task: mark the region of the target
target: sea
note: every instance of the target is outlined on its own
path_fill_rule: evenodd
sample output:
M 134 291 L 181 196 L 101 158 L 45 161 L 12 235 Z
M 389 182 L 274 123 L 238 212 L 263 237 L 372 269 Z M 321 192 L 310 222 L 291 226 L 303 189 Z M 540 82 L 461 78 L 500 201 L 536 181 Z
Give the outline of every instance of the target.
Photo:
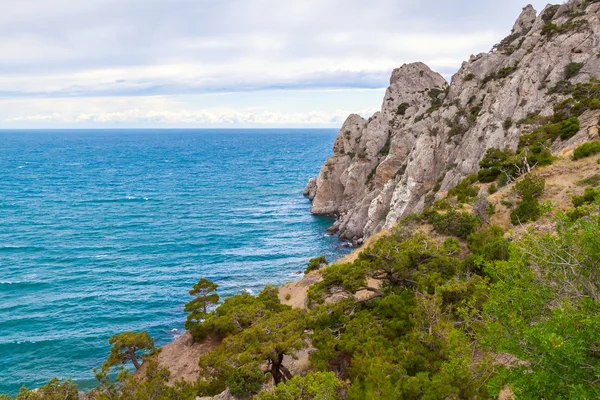
M 183 332 L 183 305 L 191 299 L 187 291 L 203 276 L 217 283 L 222 298 L 247 290 L 257 294 L 266 283 L 279 284 L 299 279 L 309 259 L 322 254 L 333 260 L 350 251 L 335 237 L 325 235 L 332 219 L 310 215 L 310 203 L 302 194 L 305 185 L 330 154 L 336 131 L 331 129 L 136 130 L 0 130 L 0 393 L 15 394 L 23 384 L 28 388 L 39 387 L 53 377 L 73 379 L 83 391 L 95 386 L 92 369 L 100 366 L 109 353 L 108 339 L 119 332 L 147 330 L 159 346 L 167 343 Z

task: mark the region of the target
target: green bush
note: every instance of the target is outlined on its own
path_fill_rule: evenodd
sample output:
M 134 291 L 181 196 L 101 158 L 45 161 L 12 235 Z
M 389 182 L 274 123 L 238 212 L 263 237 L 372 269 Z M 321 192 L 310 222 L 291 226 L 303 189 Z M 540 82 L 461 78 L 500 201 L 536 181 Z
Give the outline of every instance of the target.
M 584 64 L 582 63 L 577 63 L 573 62 L 568 64 L 565 68 L 565 70 L 564 75 L 566 80 L 567 80 L 579 74 L 580 70 L 583 68 Z
M 436 212 L 432 213 L 430 217 L 430 221 L 437 232 L 443 234 L 455 236 L 462 239 L 466 239 L 480 224 L 480 220 L 478 217 L 465 212 L 458 212 L 454 210 L 450 210 L 444 214 L 440 214 Z
M 297 376 L 285 383 L 281 383 L 275 387 L 271 392 L 261 391 L 256 400 L 337 400 L 341 398 L 339 394 L 340 390 L 346 385 L 341 381 L 331 372 L 312 372 L 304 376 Z
M 515 190 L 519 196 L 523 197 L 521 198 L 532 197 L 537 198 L 543 194 L 545 187 L 545 182 L 543 178 L 531 174 L 527 174 L 523 179 L 515 184 Z
M 576 135 L 580 128 L 580 124 L 577 117 L 572 117 L 562 122 L 560 130 L 560 136 L 561 140 L 567 140 Z
M 405 115 L 406 110 L 411 106 L 407 103 L 405 102 L 398 105 L 397 111 L 396 111 L 398 115 Z
M 555 24 L 550 21 L 547 21 L 543 26 L 541 32 L 542 35 L 550 37 L 560 32 L 560 28 Z
M 257 394 L 260 390 L 265 380 L 265 375 L 256 362 L 242 367 L 234 369 L 227 382 L 229 388 L 232 395 L 239 397 L 248 397 Z
M 572 202 L 575 207 L 579 207 L 586 204 L 590 204 L 594 202 L 597 197 L 600 196 L 600 189 L 586 188 L 584 194 L 580 196 L 573 196 L 572 198 Z
M 493 194 L 497 192 L 498 190 L 497 186 L 495 185 L 497 184 L 493 184 L 489 186 L 487 191 L 488 191 L 489 194 Z
M 387 138 L 386 142 L 382 148 L 380 149 L 379 154 L 383 156 L 387 156 L 389 154 L 391 142 L 392 136 L 391 138 L 391 135 Z
M 465 81 L 470 81 L 474 79 L 475 75 L 473 73 L 469 73 L 465 75 L 464 80 Z
M 516 225 L 537 220 L 541 214 L 538 198 L 528 197 L 523 199 L 516 209 L 512 211 L 510 215 L 512 224 Z
M 509 118 L 506 118 L 503 124 L 504 131 L 505 130 L 507 130 L 512 127 L 513 123 L 513 122 L 512 118 L 508 117 Z
M 448 197 L 456 197 L 458 203 L 469 203 L 477 197 L 479 191 L 477 186 L 472 185 L 477 181 L 477 175 L 470 175 L 454 187 L 448 191 Z
M 518 224 L 537 220 L 541 214 L 538 197 L 542 195 L 545 187 L 545 182 L 543 178 L 528 174 L 520 181 L 515 186 L 515 190 L 522 199 L 521 203 L 511 213 L 511 222 L 516 225 Z
M 472 254 L 478 255 L 482 256 L 484 260 L 488 261 L 503 260 L 508 260 L 509 256 L 509 244 L 508 240 L 504 238 L 504 232 L 499 226 L 491 226 L 479 230 L 470 234 L 467 238 L 467 245 Z
M 600 142 L 587 142 L 577 147 L 574 151 L 573 158 L 576 160 L 583 158 L 600 153 Z
M 305 270 L 305 274 L 306 274 L 312 271 L 317 270 L 324 266 L 328 265 L 328 261 L 326 258 L 326 256 L 322 255 L 323 256 L 315 257 L 310 259 Z

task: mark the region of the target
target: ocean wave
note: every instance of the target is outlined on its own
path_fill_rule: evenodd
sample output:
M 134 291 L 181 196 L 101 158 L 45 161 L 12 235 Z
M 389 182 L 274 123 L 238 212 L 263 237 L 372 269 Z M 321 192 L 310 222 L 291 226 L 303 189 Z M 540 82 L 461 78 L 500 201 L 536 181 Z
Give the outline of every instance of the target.
M 47 249 L 44 247 L 38 246 L 22 245 L 24 246 L 16 245 L 3 245 L 5 246 L 0 246 L 0 252 L 24 251 L 44 251 Z
M 104 203 L 121 203 L 138 202 L 142 202 L 151 201 L 150 198 L 146 197 L 140 197 L 128 196 L 123 198 L 109 199 L 101 199 L 85 200 L 80 203 L 84 203 L 101 204 Z

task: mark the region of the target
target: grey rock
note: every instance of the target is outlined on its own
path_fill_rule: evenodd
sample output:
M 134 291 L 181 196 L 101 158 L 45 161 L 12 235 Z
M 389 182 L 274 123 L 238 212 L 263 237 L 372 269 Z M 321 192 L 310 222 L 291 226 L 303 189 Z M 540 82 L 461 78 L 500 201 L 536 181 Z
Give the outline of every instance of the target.
M 304 190 L 303 195 L 308 197 L 311 202 L 314 198 L 316 194 L 317 184 L 317 179 L 315 178 L 310 178 Z
M 308 194 L 314 190 L 312 213 L 337 216 L 337 220 L 329 231 L 339 233 L 340 239 L 356 243 L 382 229 L 391 227 L 408 214 L 421 211 L 427 201 L 440 197 L 469 174 L 477 172 L 482 158 L 489 147 L 516 149 L 520 135 L 531 127 L 513 125 L 506 130 L 503 126 L 507 118 L 517 121 L 534 112 L 544 116 L 553 115 L 553 104 L 565 98 L 561 95 L 547 93 L 548 89 L 563 79 L 565 66 L 573 61 L 585 64 L 580 74 L 570 80 L 572 84 L 600 76 L 600 3 L 592 3 L 582 10 L 580 0 L 571 0 L 563 7 L 566 11 L 563 16 L 554 15 L 553 23 L 562 24 L 572 17 L 574 8 L 583 14 L 574 19 L 587 21 L 566 32 L 549 37 L 540 33 L 546 21 L 530 6 L 525 7 L 513 28 L 513 34 L 491 52 L 471 56 L 448 83 L 441 76 L 422 63 L 406 64 L 394 70 L 380 110 L 367 120 L 358 115 L 350 115 L 342 126 L 333 146 L 333 154 L 325 162 L 316 181 L 316 190 L 311 182 Z M 551 149 L 557 153 L 584 141 L 597 131 L 598 111 L 581 115 L 581 131 L 569 141 L 555 143 Z M 499 78 L 483 80 L 502 69 L 509 72 Z

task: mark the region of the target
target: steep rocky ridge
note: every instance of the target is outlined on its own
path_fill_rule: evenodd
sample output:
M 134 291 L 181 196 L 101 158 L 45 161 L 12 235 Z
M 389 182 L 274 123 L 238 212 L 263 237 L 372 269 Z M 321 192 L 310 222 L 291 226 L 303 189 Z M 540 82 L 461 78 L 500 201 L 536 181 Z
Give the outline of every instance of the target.
M 513 123 L 533 115 L 549 116 L 553 114 L 553 106 L 566 97 L 548 90 L 566 79 L 565 68 L 572 63 L 582 63 L 582 67 L 574 77 L 567 77 L 572 84 L 600 76 L 600 3 L 572 0 L 560 6 L 548 6 L 538 14 L 531 5 L 524 8 L 510 34 L 489 52 L 471 56 L 453 77 L 450 84 L 423 63 L 406 64 L 393 71 L 380 111 L 367 120 L 357 115 L 350 115 L 341 128 L 333 146 L 333 154 L 324 164 L 317 179 L 310 182 L 305 193 L 313 200 L 312 214 L 338 216 L 330 231 L 339 233 L 341 239 L 359 242 L 384 228 L 391 227 L 407 214 L 421 211 L 427 203 L 438 198 L 469 174 L 476 172 L 487 149 L 492 147 L 516 149 L 521 135 L 531 130 L 531 125 Z M 588 111 L 580 117 L 581 131 L 568 141 L 556 141 L 550 149 L 556 153 L 587 140 L 589 127 L 597 125 L 599 111 Z

